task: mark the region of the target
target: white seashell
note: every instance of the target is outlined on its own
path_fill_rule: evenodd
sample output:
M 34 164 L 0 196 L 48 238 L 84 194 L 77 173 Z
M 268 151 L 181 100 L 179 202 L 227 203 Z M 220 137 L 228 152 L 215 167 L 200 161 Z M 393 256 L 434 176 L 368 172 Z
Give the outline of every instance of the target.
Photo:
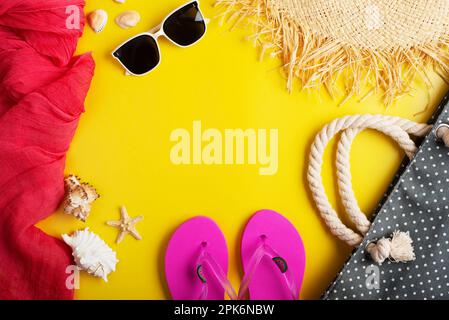
M 121 3 L 119 4 L 125 3 L 125 0 L 113 0 L 117 3 Z
M 140 19 L 140 14 L 136 11 L 125 11 L 116 17 L 115 21 L 117 25 L 124 29 L 125 29 L 136 26 L 139 23 Z
M 102 31 L 106 25 L 108 19 L 108 15 L 107 12 L 101 9 L 98 9 L 88 14 L 87 19 L 90 26 L 94 31 L 94 32 L 98 33 Z
M 79 268 L 88 272 L 88 273 L 97 277 L 101 277 L 106 283 L 108 274 L 115 271 L 117 262 L 116 253 L 98 236 L 94 233 L 89 231 L 89 227 L 83 230 L 78 230 L 72 235 L 63 234 L 62 237 L 65 243 L 72 248 L 72 254 L 76 263 Z

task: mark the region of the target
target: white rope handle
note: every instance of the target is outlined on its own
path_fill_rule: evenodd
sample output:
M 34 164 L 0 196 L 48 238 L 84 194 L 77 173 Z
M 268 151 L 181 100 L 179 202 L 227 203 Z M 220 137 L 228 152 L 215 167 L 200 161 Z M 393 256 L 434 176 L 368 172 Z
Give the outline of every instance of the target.
M 308 180 L 312 194 L 321 216 L 333 234 L 351 246 L 358 246 L 362 241 L 363 237 L 369 229 L 371 224 L 359 207 L 352 188 L 349 158 L 350 148 L 353 140 L 358 133 L 364 129 L 368 128 L 377 130 L 393 138 L 406 153 L 408 157 L 412 158 L 418 148 L 408 135 L 423 136 L 430 131 L 431 125 L 417 123 L 403 118 L 380 115 L 356 115 L 336 119 L 322 129 L 317 135 L 311 147 L 308 171 Z M 359 233 L 355 232 L 343 224 L 327 198 L 321 178 L 322 160 L 325 148 L 330 140 L 340 131 L 343 131 L 337 150 L 337 172 L 339 193 L 342 198 L 343 205 L 351 220 L 355 225 Z

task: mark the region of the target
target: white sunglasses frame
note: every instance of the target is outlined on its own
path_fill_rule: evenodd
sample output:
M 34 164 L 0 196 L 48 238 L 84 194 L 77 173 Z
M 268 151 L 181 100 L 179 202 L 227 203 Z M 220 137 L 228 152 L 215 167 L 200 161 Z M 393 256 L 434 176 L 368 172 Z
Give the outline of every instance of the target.
M 142 76 L 146 75 L 155 69 L 161 64 L 162 58 L 160 48 L 158 41 L 159 37 L 163 36 L 167 39 L 173 44 L 179 47 L 183 48 L 187 48 L 194 45 L 202 39 L 205 35 L 207 31 L 207 24 L 209 23 L 209 19 L 205 18 L 199 6 L 199 0 L 192 0 L 182 5 L 171 12 L 167 15 L 159 25 L 153 28 L 149 31 L 140 33 L 130 38 L 129 38 L 114 49 L 111 54 L 113 58 L 117 60 L 122 66 L 125 70 L 125 75 Z M 167 36 L 163 29 L 164 24 L 169 17 L 179 10 L 193 3 L 198 3 L 198 10 L 202 17 L 203 17 L 205 28 L 204 34 L 197 40 L 191 44 L 185 46 L 179 44 L 175 42 Z M 136 74 L 130 71 L 114 54 L 117 50 L 130 41 L 142 35 L 147 35 L 154 39 L 157 47 L 159 56 L 159 60 L 157 64 L 150 70 L 144 73 L 140 74 Z

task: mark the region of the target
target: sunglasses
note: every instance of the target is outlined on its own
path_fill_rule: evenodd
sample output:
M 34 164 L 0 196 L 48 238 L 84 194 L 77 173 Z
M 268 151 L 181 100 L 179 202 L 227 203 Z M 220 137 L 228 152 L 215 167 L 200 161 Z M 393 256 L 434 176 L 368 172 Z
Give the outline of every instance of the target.
M 200 10 L 198 1 L 192 1 L 175 10 L 165 18 L 161 24 L 148 32 L 141 33 L 129 39 L 117 47 L 112 54 L 126 70 L 127 74 L 138 76 L 147 74 L 159 65 L 161 59 L 159 46 L 157 40 L 160 36 L 164 36 L 171 42 L 180 47 L 188 47 L 199 41 L 205 35 L 207 21 L 203 16 Z

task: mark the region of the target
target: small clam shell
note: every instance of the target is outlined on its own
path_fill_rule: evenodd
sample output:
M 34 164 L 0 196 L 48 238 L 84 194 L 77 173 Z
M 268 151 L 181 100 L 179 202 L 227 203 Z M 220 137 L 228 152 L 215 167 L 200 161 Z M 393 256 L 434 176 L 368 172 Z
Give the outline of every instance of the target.
M 140 14 L 136 11 L 125 11 L 116 17 L 115 21 L 117 25 L 124 29 L 125 29 L 136 26 L 139 23 L 140 19 Z
M 106 25 L 108 19 L 108 15 L 107 12 L 101 9 L 98 9 L 94 11 L 90 13 L 89 13 L 87 17 L 88 23 L 93 30 L 94 32 L 98 33 L 102 31 Z
M 124 1 L 126 0 L 113 0 L 117 3 L 121 3 L 121 4 L 126 2 Z

